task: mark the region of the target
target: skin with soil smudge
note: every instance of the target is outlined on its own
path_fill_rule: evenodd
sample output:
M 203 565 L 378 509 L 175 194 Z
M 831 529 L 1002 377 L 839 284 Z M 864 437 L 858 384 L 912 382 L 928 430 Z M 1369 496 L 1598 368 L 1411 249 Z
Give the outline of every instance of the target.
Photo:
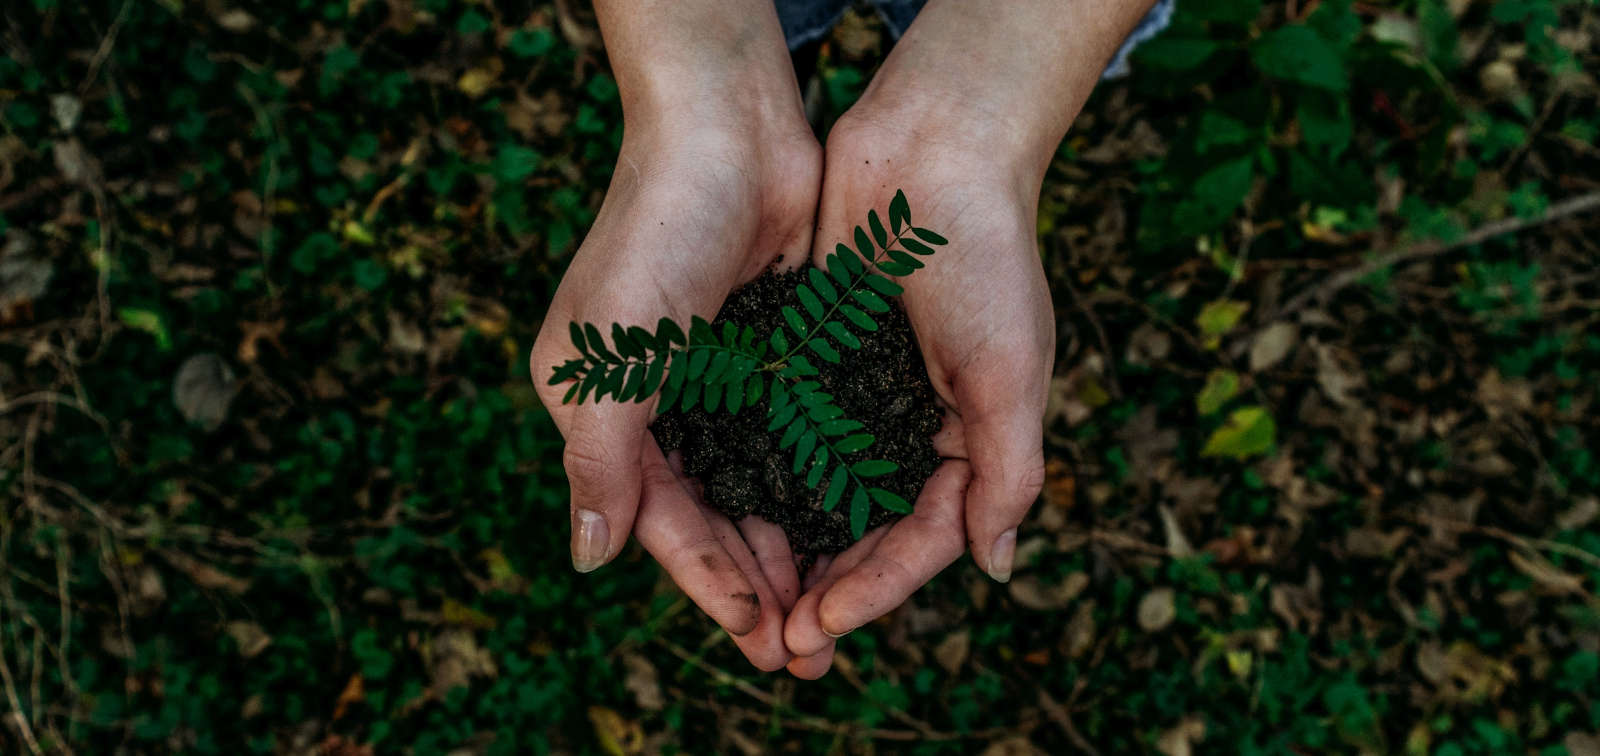
M 767 402 L 766 398 L 737 414 L 675 411 L 661 415 L 650 428 L 664 450 L 681 450 L 684 472 L 702 481 L 706 503 L 736 520 L 750 513 L 782 526 L 796 555 L 834 554 L 852 544 L 846 504 L 829 513 L 822 510 L 828 479 L 815 489 L 806 488 L 803 475 L 792 474 L 793 450 L 778 450 L 779 432 L 767 432 Z M 906 316 L 896 307 L 875 317 L 880 327 L 876 332 L 855 331 L 862 343 L 861 349 L 846 352 L 841 364 L 812 360 L 821 372 L 817 379 L 848 417 L 862 422 L 877 441 L 865 451 L 844 456 L 848 463 L 870 458 L 896 461 L 900 470 L 873 482 L 913 502 L 940 460 L 931 439 L 940 427 L 941 412 Z M 804 279 L 800 273 L 767 273 L 733 293 L 717 316 L 716 327 L 727 319 L 766 333 L 785 327 L 780 310 L 784 305 L 801 306 L 793 290 Z M 867 524 L 870 529 L 900 516 L 875 506 Z

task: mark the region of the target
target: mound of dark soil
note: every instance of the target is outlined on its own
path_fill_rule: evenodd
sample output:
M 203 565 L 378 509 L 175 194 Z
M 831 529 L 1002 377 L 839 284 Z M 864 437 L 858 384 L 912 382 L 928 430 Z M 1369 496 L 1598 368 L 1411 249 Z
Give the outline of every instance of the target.
M 702 481 L 706 503 L 735 519 L 752 514 L 782 526 L 796 555 L 838 553 L 852 543 L 846 502 L 827 513 L 822 507 L 828 479 L 816 489 L 806 488 L 803 475 L 792 474 L 793 449 L 778 450 L 779 432 L 767 432 L 767 400 L 738 413 L 693 411 L 663 413 L 651 427 L 663 450 L 682 450 L 684 471 Z M 900 470 L 873 482 L 913 502 L 940 460 L 931 439 L 940 426 L 941 412 L 905 314 L 897 307 L 875 317 L 880 327 L 876 332 L 855 331 L 863 343 L 859 350 L 846 350 L 839 364 L 812 359 L 822 373 L 817 379 L 848 417 L 861 421 L 877 440 L 868 450 L 845 457 L 850 463 L 869 458 L 896 461 Z M 727 320 L 754 327 L 759 334 L 784 327 L 781 310 L 786 304 L 801 308 L 793 289 L 803 279 L 799 273 L 767 273 L 731 294 L 715 321 L 716 326 Z M 867 527 L 873 528 L 900 516 L 875 506 Z

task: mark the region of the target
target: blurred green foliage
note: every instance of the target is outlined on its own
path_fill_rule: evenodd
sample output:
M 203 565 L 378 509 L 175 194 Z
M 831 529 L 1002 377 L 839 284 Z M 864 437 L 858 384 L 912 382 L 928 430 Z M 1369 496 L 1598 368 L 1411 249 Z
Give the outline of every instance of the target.
M 289 0 L 267 4 L 26 0 L 0 9 L 8 34 L 0 64 L 0 225 L 10 270 L 46 271 L 48 287 L 0 313 L 0 659 L 5 660 L 2 750 L 152 753 L 587 752 L 770 750 L 964 752 L 1019 732 L 1050 753 L 1083 739 L 1110 753 L 1149 751 L 1180 737 L 1222 752 L 1564 753 L 1573 735 L 1600 731 L 1600 529 L 1583 508 L 1600 493 L 1594 409 L 1600 364 L 1590 222 L 1466 246 L 1432 264 L 1382 267 L 1311 315 L 1277 318 L 1284 295 L 1412 241 L 1454 241 L 1499 218 L 1537 218 L 1596 176 L 1594 66 L 1595 3 L 1572 1 L 1350 3 L 1181 2 L 1172 28 L 1136 53 L 1132 78 L 1104 85 L 1059 153 L 1041 199 L 1041 241 L 1063 324 L 1061 402 L 1084 410 L 1048 420 L 1053 471 L 1042 506 L 1022 534 L 1039 552 L 1011 587 L 992 587 L 968 564 L 947 570 L 904 611 L 842 639 L 839 670 L 804 686 L 748 673 L 734 650 L 636 550 L 591 577 L 569 571 L 560 440 L 530 389 L 526 354 L 559 274 L 600 205 L 621 136 L 620 104 L 591 20 L 579 10 L 523 0 Z M 190 357 L 212 352 L 233 366 L 226 423 L 209 432 L 179 411 L 173 378 Z M 830 45 L 818 73 L 833 116 L 861 92 L 876 60 Z M 1254 365 L 1257 338 L 1279 320 L 1299 329 L 1274 361 Z

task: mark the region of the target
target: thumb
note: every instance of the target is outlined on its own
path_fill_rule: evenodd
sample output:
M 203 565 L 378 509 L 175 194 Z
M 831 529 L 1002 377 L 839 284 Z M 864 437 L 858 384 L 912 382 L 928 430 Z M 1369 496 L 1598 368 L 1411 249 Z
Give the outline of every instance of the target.
M 566 439 L 563 461 L 571 492 L 571 551 L 574 568 L 580 572 L 590 572 L 608 562 L 621 551 L 632 529 L 640 498 L 640 475 L 643 444 L 652 404 L 604 402 L 571 407 L 558 422 Z
M 965 441 L 973 475 L 966 497 L 966 515 L 969 548 L 976 562 L 998 582 L 1010 580 L 1015 552 L 1018 526 L 1041 491 L 1044 479 L 1042 424 L 1043 407 L 1027 401 L 1015 401 L 1016 397 L 1000 397 L 980 391 L 978 396 L 961 396 L 958 388 L 966 436 Z

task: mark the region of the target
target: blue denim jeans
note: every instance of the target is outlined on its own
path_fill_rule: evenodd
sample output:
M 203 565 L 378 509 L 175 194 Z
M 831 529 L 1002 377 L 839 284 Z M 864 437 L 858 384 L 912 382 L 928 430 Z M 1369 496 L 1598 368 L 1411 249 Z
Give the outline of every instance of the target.
M 856 0 L 776 0 L 776 6 L 782 27 L 791 50 L 818 39 L 825 35 Z M 1155 36 L 1169 24 L 1176 0 L 1157 0 L 1155 5 L 1123 44 L 1102 75 L 1107 79 L 1124 75 L 1127 71 L 1127 56 L 1137 45 Z M 895 38 L 899 37 L 911 23 L 927 0 L 869 0 Z

